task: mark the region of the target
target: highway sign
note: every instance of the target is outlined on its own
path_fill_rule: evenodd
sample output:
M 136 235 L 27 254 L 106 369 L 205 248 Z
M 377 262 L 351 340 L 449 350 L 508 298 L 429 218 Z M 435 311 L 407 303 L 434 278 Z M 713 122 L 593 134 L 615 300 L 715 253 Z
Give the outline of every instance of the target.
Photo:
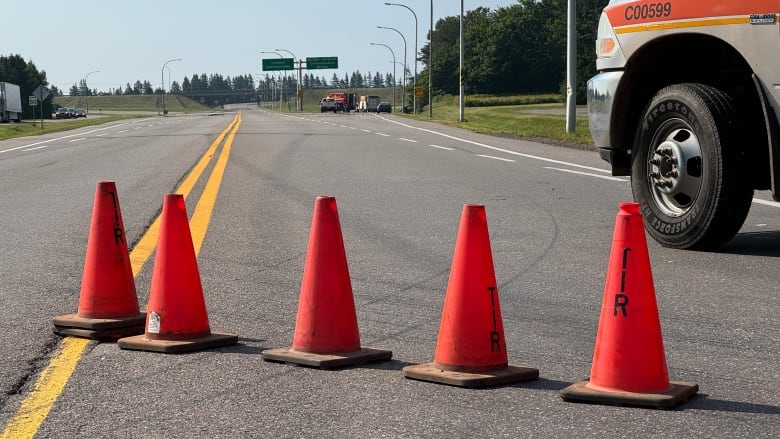
M 49 90 L 41 85 L 39 85 L 33 92 L 33 96 L 35 96 L 38 100 L 42 101 L 46 99 L 49 95 L 50 94 Z
M 415 96 L 420 97 L 424 96 L 424 87 L 422 86 L 416 86 L 415 89 Z
M 263 71 L 273 71 L 290 70 L 294 70 L 294 58 L 273 58 L 271 59 L 262 59 L 262 67 Z
M 307 57 L 306 60 L 307 69 L 338 69 L 338 57 Z
M 29 96 L 28 101 L 28 105 L 31 106 L 36 106 L 38 100 L 36 96 Z

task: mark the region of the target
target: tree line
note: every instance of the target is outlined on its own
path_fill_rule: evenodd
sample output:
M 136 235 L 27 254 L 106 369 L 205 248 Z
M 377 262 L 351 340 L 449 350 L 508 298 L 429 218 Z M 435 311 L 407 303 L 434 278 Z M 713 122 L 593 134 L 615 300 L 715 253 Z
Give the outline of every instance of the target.
M 503 95 L 537 93 L 565 93 L 566 67 L 567 0 L 517 0 L 517 4 L 492 10 L 483 6 L 469 11 L 464 16 L 464 86 L 466 94 L 492 94 Z M 288 96 L 298 88 L 296 72 L 275 72 L 257 76 L 245 74 L 232 77 L 219 74 L 195 73 L 179 82 L 175 80 L 166 85 L 166 92 L 191 96 L 208 105 L 278 98 L 283 89 Z M 458 94 L 461 74 L 459 58 L 460 16 L 450 16 L 438 20 L 417 55 L 423 67 L 417 78 L 418 85 L 427 84 L 431 70 L 434 95 Z M 576 6 L 577 28 L 577 102 L 583 104 L 586 98 L 586 80 L 595 73 L 594 43 L 599 15 L 609 0 L 578 0 Z M 335 72 L 330 79 L 307 72 L 302 77 L 301 89 L 331 89 L 389 87 L 400 83 L 392 73 L 354 71 L 341 76 Z M 20 84 L 23 96 L 27 96 L 39 85 L 48 85 L 45 71 L 38 71 L 32 61 L 26 61 L 18 55 L 0 57 L 0 80 Z M 133 95 L 162 93 L 162 84 L 156 86 L 144 79 L 105 91 L 90 90 L 83 80 L 69 88 L 70 95 Z M 413 80 L 412 73 L 407 69 L 407 83 L 401 86 L 410 87 Z M 24 99 L 25 117 L 30 117 L 32 112 Z M 55 95 L 64 93 L 52 85 L 49 90 Z M 432 64 L 429 65 L 431 46 L 433 50 Z M 418 105 L 424 105 L 428 99 L 420 99 Z

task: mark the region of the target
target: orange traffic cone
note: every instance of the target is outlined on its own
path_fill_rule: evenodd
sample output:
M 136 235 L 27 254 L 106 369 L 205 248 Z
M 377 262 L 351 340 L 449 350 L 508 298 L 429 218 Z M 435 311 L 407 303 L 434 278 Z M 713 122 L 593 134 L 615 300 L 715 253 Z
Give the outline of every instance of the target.
M 576 383 L 562 390 L 561 397 L 568 401 L 582 401 L 669 408 L 697 394 L 698 386 L 694 383 L 669 381 L 661 330 L 643 222 L 638 203 L 621 203 L 617 215 L 594 353 L 590 379 Z
M 482 387 L 504 384 L 538 378 L 538 369 L 508 365 L 508 361 L 502 320 L 484 205 L 467 205 L 463 208 L 443 310 L 437 344 L 433 362 L 403 368 L 404 377 L 464 387 Z
M 77 313 L 58 316 L 53 318 L 54 332 L 60 335 L 81 337 L 102 340 L 113 340 L 121 337 L 143 333 L 145 315 L 140 313 L 115 182 L 103 181 L 97 184 L 83 273 L 79 303 Z
M 292 347 L 266 350 L 261 353 L 265 361 L 274 361 L 328 369 L 389 360 L 393 352 L 361 347 L 355 307 L 335 197 L 321 196 L 316 198 L 302 282 Z
M 147 310 L 146 327 L 145 334 L 119 339 L 118 344 L 120 348 L 169 353 L 177 353 L 235 344 L 239 337 L 234 334 L 211 333 L 194 249 L 183 196 L 179 194 L 169 194 L 164 197 L 160 228 Z

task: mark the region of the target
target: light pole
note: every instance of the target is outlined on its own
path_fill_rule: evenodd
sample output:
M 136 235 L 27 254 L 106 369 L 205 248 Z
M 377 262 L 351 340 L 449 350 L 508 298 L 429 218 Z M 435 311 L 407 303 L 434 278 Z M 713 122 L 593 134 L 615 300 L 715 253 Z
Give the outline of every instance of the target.
M 402 68 L 406 68 L 406 67 L 403 63 L 397 62 L 392 62 L 393 64 L 397 64 L 402 66 Z M 396 79 L 396 78 L 393 78 L 394 83 L 395 85 Z M 393 109 L 393 111 L 397 111 L 397 109 Z M 395 94 L 394 97 L 395 99 Z
M 164 118 L 166 116 L 165 103 L 165 93 L 164 72 L 165 68 L 168 63 L 183 60 L 181 58 L 177 59 L 173 59 L 166 61 L 163 65 L 161 69 L 161 92 L 162 114 Z
M 391 52 L 393 59 L 394 66 L 393 81 L 393 105 L 394 111 L 396 108 L 396 98 L 395 100 L 396 94 L 395 87 L 396 79 L 395 62 L 396 64 L 394 51 L 388 45 L 381 43 L 376 43 L 372 42 L 369 44 L 377 46 L 376 45 L 387 47 L 386 48 Z
M 406 87 L 406 81 L 407 59 L 407 49 L 406 40 L 404 36 L 401 32 L 394 28 L 381 26 L 376 27 L 380 29 L 385 29 L 392 30 L 399 34 L 403 40 L 404 44 L 404 48 L 403 79 L 403 86 Z M 402 92 L 402 96 L 404 95 Z M 402 105 L 403 107 L 403 100 Z
M 429 118 L 432 118 L 432 85 L 433 67 L 432 63 L 433 59 L 433 30 L 434 32 L 433 23 L 433 0 L 430 0 L 430 27 L 429 34 L 430 38 L 429 47 L 428 77 L 428 108 Z
M 298 68 L 297 67 L 298 72 L 298 77 L 296 90 L 297 104 L 297 111 L 300 112 L 302 111 L 303 101 L 302 103 L 301 88 L 302 80 L 301 71 L 301 67 L 302 61 L 291 52 L 291 51 L 283 49 L 273 49 L 278 52 L 280 51 L 288 53 L 293 57 L 294 63 L 297 58 Z
M 284 80 L 280 81 L 280 87 L 279 106 L 279 110 L 281 113 L 282 109 L 282 106 L 284 91 Z M 271 52 L 272 51 L 262 51 L 259 53 L 264 54 L 274 54 L 280 57 L 280 58 L 284 58 L 283 55 L 275 51 Z M 286 75 L 286 69 L 285 71 L 285 77 Z
M 415 22 L 415 40 L 414 69 L 413 86 L 415 90 L 413 94 L 413 112 L 416 112 L 416 90 L 417 68 L 417 34 L 418 22 L 416 14 L 411 8 L 405 5 L 396 3 L 390 3 L 386 2 L 385 5 L 390 5 L 403 7 L 409 10 L 413 14 Z
M 464 54 L 464 2 L 461 0 L 459 28 L 459 83 L 460 81 L 459 90 L 459 122 L 465 122 L 465 99 Z
M 88 100 L 89 90 L 87 84 L 87 79 L 92 73 L 96 73 L 100 72 L 99 70 L 95 70 L 90 72 L 85 75 L 84 80 L 84 86 L 85 92 L 84 90 L 85 96 L 85 112 L 88 116 L 89 107 L 88 109 Z

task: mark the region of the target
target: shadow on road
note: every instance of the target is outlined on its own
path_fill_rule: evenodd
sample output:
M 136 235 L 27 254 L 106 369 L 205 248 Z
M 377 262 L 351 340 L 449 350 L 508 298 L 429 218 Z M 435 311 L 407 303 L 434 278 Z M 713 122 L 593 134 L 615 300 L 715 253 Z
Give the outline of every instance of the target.
M 729 242 L 719 249 L 720 253 L 776 257 L 780 257 L 780 231 L 769 231 L 765 232 L 755 232 L 741 233 L 737 235 Z

